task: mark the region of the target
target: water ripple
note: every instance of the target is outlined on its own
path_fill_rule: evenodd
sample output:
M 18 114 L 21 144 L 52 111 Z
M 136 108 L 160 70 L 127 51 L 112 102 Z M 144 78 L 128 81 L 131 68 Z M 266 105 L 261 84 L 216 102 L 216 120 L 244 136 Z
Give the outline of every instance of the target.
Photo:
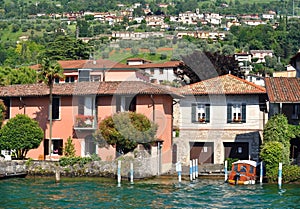
M 33 178 L 28 178 L 24 179 L 13 179 L 0 181 L 1 194 L 0 197 L 0 208 L 7 208 L 85 208 L 163 208 L 247 208 L 297 208 L 300 202 L 300 189 L 299 185 L 284 185 L 279 190 L 277 185 L 271 185 L 267 184 L 261 185 L 232 186 L 216 180 L 198 180 L 192 183 L 188 182 L 183 182 L 180 184 L 174 180 L 158 179 L 136 182 L 132 185 L 127 182 L 122 182 L 121 187 L 118 187 L 115 181 L 110 179 L 95 178 L 91 179 L 87 178 L 76 178 L 62 179 L 61 183 L 56 184 L 53 179 Z

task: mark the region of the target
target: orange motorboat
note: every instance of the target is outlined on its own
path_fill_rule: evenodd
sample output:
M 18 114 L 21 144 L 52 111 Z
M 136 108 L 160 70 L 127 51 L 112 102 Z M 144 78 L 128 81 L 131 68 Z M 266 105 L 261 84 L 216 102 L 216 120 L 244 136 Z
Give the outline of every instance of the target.
M 232 169 L 228 179 L 228 183 L 233 184 L 255 184 L 256 182 L 256 170 L 257 164 L 255 161 L 249 160 L 239 160 L 233 163 L 232 164 Z

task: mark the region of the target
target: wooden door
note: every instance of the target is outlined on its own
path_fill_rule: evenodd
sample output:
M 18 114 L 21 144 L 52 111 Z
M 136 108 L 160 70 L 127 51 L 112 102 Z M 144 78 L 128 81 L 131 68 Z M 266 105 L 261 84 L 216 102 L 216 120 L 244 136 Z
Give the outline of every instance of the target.
M 198 163 L 200 164 L 205 163 L 213 163 L 214 161 L 214 157 L 213 153 L 214 149 L 214 144 L 211 142 L 191 142 L 190 145 L 190 159 L 198 159 Z

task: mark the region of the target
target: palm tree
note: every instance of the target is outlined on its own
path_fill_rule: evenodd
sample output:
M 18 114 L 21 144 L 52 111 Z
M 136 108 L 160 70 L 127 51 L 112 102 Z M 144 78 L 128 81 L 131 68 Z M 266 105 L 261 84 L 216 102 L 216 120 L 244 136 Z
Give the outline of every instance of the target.
M 54 80 L 55 78 L 59 78 L 59 79 L 64 77 L 63 70 L 63 69 L 57 61 L 51 60 L 47 58 L 44 58 L 42 61 L 41 68 L 38 75 L 39 76 L 39 80 L 45 83 L 49 88 L 49 157 L 51 161 L 51 155 L 52 149 L 51 151 L 52 139 L 52 120 L 53 122 L 52 113 L 53 89 Z

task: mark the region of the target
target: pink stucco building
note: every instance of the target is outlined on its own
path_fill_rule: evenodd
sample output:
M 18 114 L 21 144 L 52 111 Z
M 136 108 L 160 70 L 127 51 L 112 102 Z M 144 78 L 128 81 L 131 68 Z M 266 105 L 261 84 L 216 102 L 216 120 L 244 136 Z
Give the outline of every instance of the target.
M 52 145 L 51 159 L 59 159 L 63 154 L 63 147 L 68 138 L 71 137 L 76 148 L 76 155 L 81 156 L 87 156 L 94 153 L 100 156 L 104 160 L 114 160 L 117 154 L 115 148 L 111 146 L 101 147 L 94 143 L 92 135 L 98 128 L 98 123 L 106 117 L 120 111 L 133 111 L 144 114 L 151 120 L 158 124 L 157 141 L 153 146 L 161 157 L 161 163 L 166 168 L 170 168 L 172 161 L 172 153 L 171 149 L 172 141 L 172 126 L 173 98 L 179 98 L 179 95 L 164 87 L 155 85 L 149 83 L 136 81 L 110 81 L 106 82 L 87 82 L 65 83 L 55 84 L 53 91 L 53 103 L 52 108 L 53 112 Z M 49 94 L 49 90 L 47 86 L 43 84 L 31 84 L 27 85 L 15 85 L 0 87 L 0 98 L 3 99 L 8 109 L 7 118 L 11 118 L 18 114 L 25 114 L 38 121 L 45 134 L 44 139 L 38 148 L 30 151 L 27 156 L 36 159 L 49 159 Z

